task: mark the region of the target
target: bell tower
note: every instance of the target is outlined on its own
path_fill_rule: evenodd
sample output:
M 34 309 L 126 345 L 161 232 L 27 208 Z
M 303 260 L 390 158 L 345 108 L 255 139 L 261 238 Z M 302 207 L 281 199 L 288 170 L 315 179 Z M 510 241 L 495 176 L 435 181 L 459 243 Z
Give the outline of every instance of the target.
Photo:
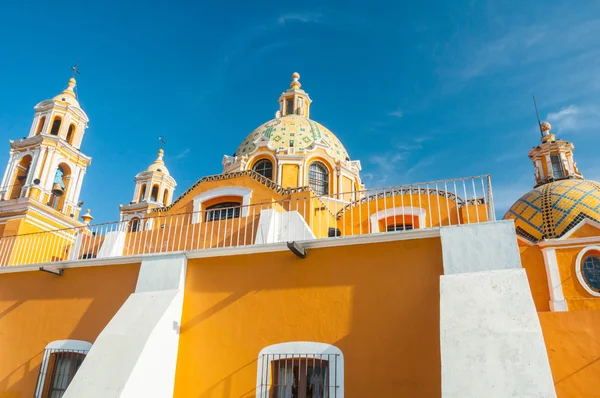
M 74 77 L 68 81 L 68 85 L 61 93 L 50 99 L 41 102 L 34 107 L 35 115 L 28 135 L 20 139 L 10 141 L 11 148 L 8 163 L 0 187 L 0 229 L 3 235 L 14 233 L 27 233 L 59 228 L 66 228 L 84 225 L 78 220 L 82 203 L 79 198 L 86 169 L 91 163 L 91 158 L 82 153 L 80 148 L 89 120 L 79 103 L 75 92 L 76 82 Z
M 132 200 L 128 205 L 120 205 L 121 221 L 126 221 L 144 218 L 144 217 L 151 209 L 170 205 L 173 200 L 173 196 L 177 185 L 175 180 L 170 174 L 163 160 L 164 150 L 161 148 L 155 161 L 145 170 L 137 174 L 135 178 L 135 186 Z
M 529 157 L 533 162 L 535 170 L 535 187 L 551 182 L 564 179 L 583 179 L 582 174 L 578 171 L 576 163 L 573 156 L 574 145 L 570 142 L 558 139 L 551 132 L 551 125 L 547 122 L 540 123 L 541 139 L 541 144 L 531 149 L 529 153 Z

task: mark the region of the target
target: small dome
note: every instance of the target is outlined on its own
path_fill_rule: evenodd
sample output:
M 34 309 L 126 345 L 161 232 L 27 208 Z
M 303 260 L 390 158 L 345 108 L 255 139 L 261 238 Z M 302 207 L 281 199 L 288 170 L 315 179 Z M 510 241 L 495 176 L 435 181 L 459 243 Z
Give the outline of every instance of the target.
M 320 143 L 326 146 L 326 152 L 337 161 L 345 161 L 348 157 L 348 153 L 338 138 L 328 129 L 322 125 L 301 115 L 292 114 L 271 120 L 258 127 L 251 133 L 246 138 L 238 148 L 236 152 L 236 156 L 242 156 L 249 155 L 256 151 L 259 147 L 269 144 L 272 149 L 286 149 L 292 146 L 297 150 L 310 150 L 314 143 Z
M 166 175 L 170 175 L 168 170 L 163 160 L 164 151 L 161 148 L 158 152 L 158 156 L 156 160 L 146 169 L 146 171 L 157 172 L 161 172 L 165 174 Z
M 514 203 L 502 219 L 514 219 L 517 234 L 533 242 L 545 239 L 560 238 L 585 218 L 596 221 L 600 223 L 600 184 L 594 181 L 575 179 L 556 181 L 539 186 L 524 195 Z
M 80 106 L 75 94 L 74 89 L 76 85 L 76 80 L 73 78 L 71 78 L 68 83 L 68 87 L 61 93 L 53 98 L 54 101 L 63 102 L 79 107 Z

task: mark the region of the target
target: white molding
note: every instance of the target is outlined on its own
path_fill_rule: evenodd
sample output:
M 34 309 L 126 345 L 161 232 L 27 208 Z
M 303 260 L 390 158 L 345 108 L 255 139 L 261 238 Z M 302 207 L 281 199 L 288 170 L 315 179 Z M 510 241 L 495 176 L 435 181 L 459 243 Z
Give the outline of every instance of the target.
M 557 239 L 562 240 L 568 239 L 573 233 L 574 233 L 580 229 L 585 225 L 589 225 L 596 228 L 600 230 L 600 223 L 594 221 L 586 218 L 585 218 L 581 221 L 574 227 L 561 237 Z M 578 238 L 581 239 L 583 238 Z
M 425 209 L 417 207 L 406 206 L 404 207 L 398 207 L 387 209 L 382 210 L 372 214 L 370 217 L 371 229 L 373 233 L 377 233 L 382 231 L 379 231 L 379 221 L 386 218 L 390 217 L 394 217 L 399 215 L 404 216 L 418 216 L 419 222 L 419 229 L 426 227 L 426 213 Z
M 89 342 L 77 340 L 56 340 L 46 345 L 45 350 L 64 350 L 85 351 L 89 351 L 93 345 Z M 46 378 L 42 379 L 40 378 L 42 375 L 49 376 L 47 372 L 49 363 L 50 356 L 44 352 L 37 383 L 34 398 L 41 398 L 46 380 Z
M 541 250 L 543 255 L 549 291 L 549 295 L 550 299 L 549 304 L 551 311 L 560 312 L 568 310 L 567 304 L 564 297 L 560 275 L 556 256 L 556 252 L 554 248 L 546 248 Z
M 574 238 L 566 240 L 556 239 L 546 239 L 538 243 L 539 248 L 550 247 L 572 248 L 585 246 L 591 244 L 600 243 L 600 236 L 594 236 L 592 237 L 578 238 Z
M 590 251 L 596 251 L 600 252 L 600 246 L 592 245 L 594 246 L 589 246 L 580 251 L 576 259 L 575 264 L 575 270 L 578 280 L 587 292 L 596 297 L 600 297 L 600 292 L 597 292 L 590 288 L 583 277 L 581 270 L 582 261 L 585 254 Z
M 238 186 L 228 186 L 211 189 L 198 195 L 193 198 L 193 213 L 192 223 L 194 224 L 202 222 L 201 205 L 206 201 L 220 197 L 227 196 L 237 196 L 242 197 L 241 217 L 247 217 L 249 210 L 250 200 L 252 197 L 252 190 L 249 188 Z
M 261 366 L 261 358 L 263 355 L 286 354 L 286 358 L 321 358 L 321 355 L 338 355 L 336 366 L 331 366 L 331 360 L 329 367 L 329 379 L 330 383 L 335 381 L 338 386 L 335 396 L 340 398 L 344 398 L 344 357 L 342 351 L 337 347 L 329 344 L 314 342 L 296 341 L 276 344 L 266 347 L 259 352 L 258 359 L 256 393 L 257 398 L 269 398 L 269 389 L 260 386 L 263 380 L 271 380 L 271 365 L 269 361 L 267 368 Z

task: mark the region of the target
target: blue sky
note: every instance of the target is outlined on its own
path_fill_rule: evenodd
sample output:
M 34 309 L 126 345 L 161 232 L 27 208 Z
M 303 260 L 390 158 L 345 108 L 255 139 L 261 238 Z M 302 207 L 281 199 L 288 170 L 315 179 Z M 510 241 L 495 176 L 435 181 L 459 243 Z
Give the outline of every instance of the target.
M 303 85 L 313 99 L 311 117 L 332 130 L 345 145 L 351 157 L 362 161 L 364 182 L 369 187 L 492 173 L 499 214 L 532 186 L 533 170 L 526 152 L 540 141 L 530 94 L 535 93 L 542 118 L 552 122 L 554 133 L 575 143 L 578 167 L 588 179 L 600 180 L 597 152 L 600 122 L 600 1 L 463 1 L 432 2 L 362 1 L 300 2 L 149 2 L 14 2 L 0 6 L 0 80 L 3 94 L 0 103 L 0 165 L 6 165 L 10 140 L 28 135 L 35 104 L 65 89 L 72 64 L 79 63 L 81 72 L 78 82 L 80 103 L 91 119 L 81 150 L 94 158 L 84 181 L 81 198 L 98 221 L 118 220 L 118 204 L 131 201 L 134 176 L 155 160 L 159 136 L 167 136 L 165 160 L 182 193 L 200 177 L 222 172 L 221 156 L 233 153 L 249 132 L 275 115 L 278 95 L 288 86 L 292 72 L 299 71 Z

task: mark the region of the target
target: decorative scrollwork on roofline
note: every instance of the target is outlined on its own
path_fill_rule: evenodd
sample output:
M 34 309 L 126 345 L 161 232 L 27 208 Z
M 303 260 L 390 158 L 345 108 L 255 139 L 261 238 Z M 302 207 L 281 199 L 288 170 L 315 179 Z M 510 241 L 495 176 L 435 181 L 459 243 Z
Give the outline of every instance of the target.
M 456 195 L 450 192 L 432 188 L 412 188 L 400 187 L 385 190 L 368 196 L 356 201 L 353 201 L 337 212 L 336 219 L 340 218 L 344 212 L 360 205 L 382 198 L 396 196 L 400 196 L 406 194 L 418 194 L 437 195 L 448 198 L 456 203 L 458 207 L 462 207 L 466 203 L 463 199 Z
M 305 192 L 311 190 L 308 186 L 293 188 L 285 188 L 279 185 L 270 179 L 252 170 L 247 170 L 202 177 L 168 206 L 152 209 L 151 212 L 164 212 L 170 210 L 173 206 L 179 202 L 199 185 L 205 182 L 225 180 L 238 177 L 245 176 L 250 177 L 281 195 L 287 195 L 298 192 Z

